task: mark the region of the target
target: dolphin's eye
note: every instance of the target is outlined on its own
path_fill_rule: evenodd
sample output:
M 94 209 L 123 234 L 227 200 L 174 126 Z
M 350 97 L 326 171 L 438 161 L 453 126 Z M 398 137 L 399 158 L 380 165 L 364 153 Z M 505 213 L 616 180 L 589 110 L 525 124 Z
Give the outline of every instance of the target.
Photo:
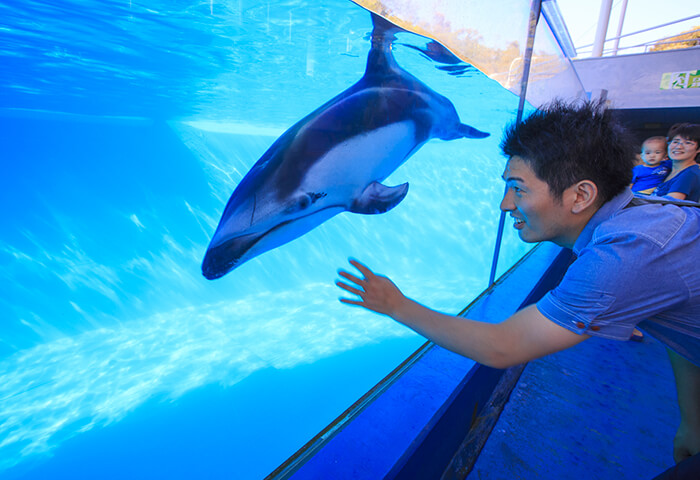
M 308 192 L 300 198 L 299 205 L 300 209 L 304 209 L 307 208 L 318 200 L 326 196 L 328 194 L 324 193 Z
M 309 207 L 313 202 L 312 198 L 307 194 L 308 195 L 303 195 L 299 200 L 298 205 L 299 209 L 305 209 Z
M 318 200 L 326 196 L 326 193 L 320 193 L 308 192 L 298 197 L 294 206 L 289 209 L 290 212 L 303 210 L 309 207 Z

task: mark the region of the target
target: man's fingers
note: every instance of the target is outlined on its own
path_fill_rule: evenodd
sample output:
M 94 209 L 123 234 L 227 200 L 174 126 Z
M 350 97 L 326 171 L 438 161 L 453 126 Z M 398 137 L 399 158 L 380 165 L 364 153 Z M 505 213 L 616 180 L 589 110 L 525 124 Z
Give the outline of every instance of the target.
M 360 285 L 363 281 L 364 280 L 350 273 L 343 270 L 339 270 L 338 272 L 339 276 L 340 276 L 358 285 Z
M 339 287 L 353 294 L 360 296 L 365 292 L 354 287 L 339 281 L 337 281 L 336 284 Z
M 341 303 L 348 304 L 356 306 L 363 306 L 363 303 L 360 301 L 344 298 L 339 298 L 339 299 Z
M 349 263 L 359 271 L 365 278 L 361 278 L 356 275 L 343 270 L 338 270 L 338 275 L 353 284 L 344 283 L 343 281 L 336 281 L 336 285 L 340 288 L 361 298 L 359 299 L 339 298 L 340 302 L 345 304 L 369 308 L 363 296 L 367 293 L 364 288 L 369 282 L 370 278 L 374 276 L 373 272 L 367 267 L 365 265 L 354 259 L 350 258 Z
M 358 261 L 354 259 L 350 258 L 349 263 L 359 270 L 364 276 L 366 278 L 370 278 L 368 277 L 374 275 L 372 271 L 366 266 Z

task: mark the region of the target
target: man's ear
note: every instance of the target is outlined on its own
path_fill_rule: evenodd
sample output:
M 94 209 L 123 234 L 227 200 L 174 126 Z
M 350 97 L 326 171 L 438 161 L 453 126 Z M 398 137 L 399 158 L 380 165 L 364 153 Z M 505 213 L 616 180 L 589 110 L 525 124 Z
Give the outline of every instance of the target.
M 571 211 L 576 214 L 580 213 L 592 206 L 596 206 L 598 202 L 598 192 L 597 185 L 593 182 L 589 180 L 582 180 L 573 185 L 574 202 Z

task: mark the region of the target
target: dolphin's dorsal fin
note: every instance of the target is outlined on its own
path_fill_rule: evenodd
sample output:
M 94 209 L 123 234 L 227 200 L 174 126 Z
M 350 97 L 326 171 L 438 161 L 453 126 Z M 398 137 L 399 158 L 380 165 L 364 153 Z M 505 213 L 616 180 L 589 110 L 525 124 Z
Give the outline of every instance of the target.
M 394 34 L 398 32 L 404 31 L 403 29 L 380 16 L 371 12 L 371 16 L 373 28 L 371 36 L 373 40 L 377 41 L 377 40 L 383 39 L 390 44 L 395 39 Z
M 355 199 L 349 210 L 351 213 L 370 214 L 379 214 L 384 213 L 390 210 L 400 203 L 406 195 L 408 190 L 408 183 L 404 183 L 400 185 L 392 187 L 388 187 L 378 182 L 371 182 L 364 190 L 359 197 Z
M 371 48 L 368 54 L 365 73 L 366 78 L 376 76 L 383 77 L 389 72 L 394 70 L 399 71 L 403 70 L 396 63 L 391 51 L 393 42 L 395 38 L 396 33 L 404 30 L 376 14 L 372 13 L 372 19 L 373 29 L 371 35 Z

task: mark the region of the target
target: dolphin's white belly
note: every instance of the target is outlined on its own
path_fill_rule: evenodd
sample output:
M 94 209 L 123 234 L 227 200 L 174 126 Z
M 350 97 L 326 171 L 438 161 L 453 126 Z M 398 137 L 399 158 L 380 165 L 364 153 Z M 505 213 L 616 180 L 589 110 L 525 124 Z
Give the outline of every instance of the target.
M 319 159 L 306 174 L 303 183 L 307 191 L 332 190 L 329 194 L 352 195 L 358 190 L 364 189 L 366 185 L 374 181 L 382 181 L 401 165 L 406 158 L 416 148 L 415 135 L 415 123 L 408 121 L 394 123 L 351 138 L 335 146 Z

